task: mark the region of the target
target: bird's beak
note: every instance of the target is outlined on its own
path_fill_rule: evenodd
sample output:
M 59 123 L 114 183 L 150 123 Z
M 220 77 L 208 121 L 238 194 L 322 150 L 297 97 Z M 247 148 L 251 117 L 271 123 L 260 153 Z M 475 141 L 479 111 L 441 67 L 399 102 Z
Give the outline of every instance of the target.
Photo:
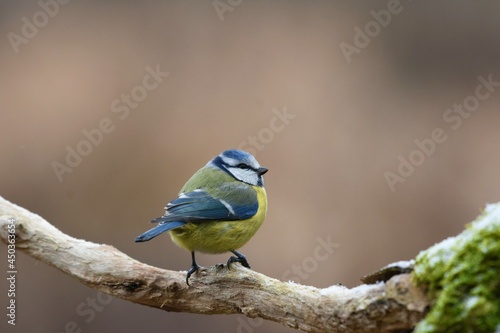
M 264 174 L 268 171 L 268 168 L 263 167 L 259 167 L 261 168 L 258 168 L 257 172 L 259 176 L 263 175 Z

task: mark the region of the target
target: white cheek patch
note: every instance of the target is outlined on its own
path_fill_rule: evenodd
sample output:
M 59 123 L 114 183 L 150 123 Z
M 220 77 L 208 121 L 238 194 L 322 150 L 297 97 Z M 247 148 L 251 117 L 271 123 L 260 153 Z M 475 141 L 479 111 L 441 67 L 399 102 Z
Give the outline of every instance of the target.
M 256 186 L 258 183 L 258 176 L 255 171 L 246 169 L 234 168 L 228 168 L 228 169 L 235 178 L 243 182 Z

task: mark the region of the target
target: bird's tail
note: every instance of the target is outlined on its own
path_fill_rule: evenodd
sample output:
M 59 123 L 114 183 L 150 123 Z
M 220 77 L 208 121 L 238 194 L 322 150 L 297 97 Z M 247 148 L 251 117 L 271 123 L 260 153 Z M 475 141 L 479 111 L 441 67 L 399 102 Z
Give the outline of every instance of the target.
M 185 222 L 175 221 L 172 222 L 162 223 L 151 229 L 142 234 L 137 237 L 136 236 L 135 242 L 143 242 L 148 241 L 153 238 L 164 232 L 177 228 L 181 226 L 185 225 Z

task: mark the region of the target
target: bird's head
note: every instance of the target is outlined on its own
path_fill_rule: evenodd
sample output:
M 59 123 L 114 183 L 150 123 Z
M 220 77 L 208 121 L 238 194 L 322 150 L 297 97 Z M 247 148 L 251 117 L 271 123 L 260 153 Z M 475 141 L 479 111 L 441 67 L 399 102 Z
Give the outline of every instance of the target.
M 223 152 L 208 163 L 207 166 L 218 168 L 226 172 L 238 180 L 254 186 L 263 186 L 264 184 L 263 176 L 268 170 L 267 168 L 260 166 L 254 156 L 244 151 L 235 149 L 231 149 Z

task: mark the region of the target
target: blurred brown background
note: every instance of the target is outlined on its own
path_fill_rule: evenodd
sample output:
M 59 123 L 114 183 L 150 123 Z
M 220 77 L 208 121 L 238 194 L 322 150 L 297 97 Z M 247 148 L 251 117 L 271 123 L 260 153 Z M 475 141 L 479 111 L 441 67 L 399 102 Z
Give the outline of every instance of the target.
M 219 1 L 198 1 L 137 1 L 71 2 L 54 6 L 55 0 L 40 3 L 11 1 L 0 3 L 0 150 L 0 195 L 39 214 L 69 235 L 95 242 L 111 244 L 132 257 L 152 265 L 180 271 L 190 267 L 190 254 L 178 248 L 165 236 L 137 245 L 132 240 L 151 225 L 147 221 L 162 214 L 164 205 L 175 196 L 185 181 L 219 151 L 241 145 L 256 151 L 259 162 L 271 169 L 265 177 L 270 209 L 264 226 L 241 251 L 247 255 L 254 269 L 272 277 L 322 287 L 342 283 L 350 287 L 360 284 L 358 278 L 388 263 L 411 258 L 434 243 L 460 232 L 466 223 L 475 218 L 486 203 L 499 201 L 500 86 L 489 87 L 494 91 L 463 117 L 446 111 L 471 99 L 480 83 L 478 76 L 500 82 L 499 6 L 498 2 L 401 2 L 389 19 L 379 11 L 388 9 L 388 1 Z M 250 320 L 242 316 L 206 316 L 165 312 L 114 299 L 92 311 L 87 298 L 95 298 L 97 293 L 51 267 L 18 252 L 17 326 L 11 327 L 2 315 L 1 332 L 63 332 L 67 323 L 73 321 L 82 332 L 118 331 L 123 332 L 292 332 L 275 323 Z M 69 149 L 86 149 L 83 131 L 96 129 L 105 118 L 112 127 L 73 169 L 57 178 L 53 162 L 64 164 Z M 390 188 L 384 173 L 398 173 L 399 155 L 408 160 L 411 154 L 420 163 L 411 174 Z M 420 161 L 416 141 L 429 139 L 434 128 L 441 128 L 448 139 L 435 145 L 435 151 Z M 372 29 L 369 43 L 346 58 L 340 46 L 342 42 L 355 46 L 355 27 Z M 337 243 L 333 253 L 317 259 L 318 239 Z M 156 68 L 169 74 L 153 89 L 154 80 L 146 79 L 150 91 L 144 89 L 143 80 Z M 202 266 L 226 261 L 228 256 L 198 256 Z M 1 278 L 1 305 L 6 306 L 5 278 Z M 291 115 L 285 122 L 274 120 L 277 111 Z M 5 245 L 1 245 L 1 267 L 6 270 Z M 365 38 L 357 36 L 358 43 L 367 43 Z M 122 98 L 133 95 L 129 105 Z M 36 33 L 28 26 L 37 22 Z M 377 14 L 384 24 L 374 23 Z

